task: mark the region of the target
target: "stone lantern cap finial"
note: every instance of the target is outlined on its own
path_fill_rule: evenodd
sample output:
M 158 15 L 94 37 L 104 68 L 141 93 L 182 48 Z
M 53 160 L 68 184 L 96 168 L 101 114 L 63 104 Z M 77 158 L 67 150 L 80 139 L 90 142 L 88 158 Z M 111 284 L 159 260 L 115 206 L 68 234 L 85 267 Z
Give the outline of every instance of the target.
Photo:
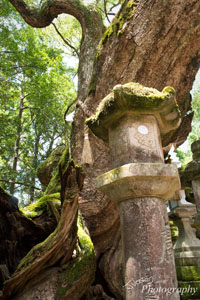
M 186 186 L 191 186 L 191 183 L 193 180 L 200 179 L 200 140 L 198 141 L 196 141 L 191 144 L 191 148 L 193 155 L 193 160 L 190 162 L 188 164 L 180 176 L 182 185 L 183 186 L 188 187 Z
M 193 160 L 195 160 L 200 161 L 200 140 L 199 140 L 197 141 L 196 141 L 191 144 L 191 150 L 193 154 Z
M 133 82 L 122 85 L 118 85 L 114 87 L 112 92 L 102 100 L 100 104 L 97 109 L 96 114 L 87 119 L 86 123 L 95 135 L 106 142 L 108 142 L 108 128 L 116 122 L 127 113 L 139 114 L 143 115 L 147 114 L 150 115 L 154 115 L 157 121 L 158 125 L 160 129 L 161 136 L 166 134 L 171 131 L 176 129 L 180 124 L 180 112 L 177 105 L 175 97 L 175 90 L 171 87 L 166 87 L 160 92 L 156 89 L 144 87 L 138 83 L 131 83 Z

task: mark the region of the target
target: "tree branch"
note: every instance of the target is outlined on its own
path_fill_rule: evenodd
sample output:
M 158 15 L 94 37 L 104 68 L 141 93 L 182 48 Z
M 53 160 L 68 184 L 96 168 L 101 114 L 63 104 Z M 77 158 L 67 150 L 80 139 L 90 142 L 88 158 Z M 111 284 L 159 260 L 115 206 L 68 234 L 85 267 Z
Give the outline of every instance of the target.
M 34 107 L 26 106 L 22 108 L 22 110 L 27 109 L 40 109 L 36 107 Z
M 23 185 L 29 187 L 34 187 L 36 189 L 41 191 L 42 189 L 36 187 L 30 184 L 26 184 L 22 182 L 16 181 L 12 181 L 0 179 L 0 182 L 4 182 L 10 184 L 16 184 Z
M 56 25 L 54 25 L 56 24 L 52 22 L 52 24 L 54 27 L 56 31 L 61 38 L 65 44 L 73 50 L 73 53 L 74 51 L 79 58 L 79 53 L 77 49 L 73 46 L 72 46 L 68 40 L 66 40 L 58 29 Z
M 67 114 L 72 105 L 76 103 L 77 99 L 76 97 L 67 107 L 64 113 L 64 122 L 66 123 L 67 122 L 66 119 Z
M 36 27 L 40 28 L 45 27 L 51 24 L 54 18 L 63 13 L 69 14 L 73 16 L 80 22 L 82 29 L 82 38 L 80 50 L 78 76 L 79 74 L 78 91 L 78 97 L 82 102 L 87 97 L 89 90 L 89 86 L 93 70 L 94 59 L 96 52 L 96 48 L 102 36 L 103 31 L 105 30 L 100 13 L 93 7 L 84 5 L 82 1 L 78 0 L 56 0 L 46 1 L 40 8 L 32 7 L 26 4 L 25 0 L 9 0 L 10 2 L 16 9 L 27 23 L 33 27 Z
M 39 68 L 37 66 L 33 65 L 20 65 L 16 66 L 14 65 L 12 66 L 8 64 L 9 68 L 15 69 L 24 68 L 30 68 L 28 67 L 35 68 Z M 6 71 L 8 70 L 5 68 L 0 67 L 1 70 Z
M 24 19 L 27 23 L 33 27 L 37 27 L 40 28 L 49 26 L 52 23 L 53 19 L 57 18 L 59 14 L 65 13 L 74 16 L 80 23 L 82 27 L 86 27 L 85 20 L 86 22 L 86 15 L 91 13 L 92 14 L 96 14 L 95 12 L 84 5 L 81 1 L 77 0 L 72 0 L 74 1 L 68 0 L 64 1 L 60 0 L 45 1 L 41 6 L 41 8 L 33 7 L 29 5 L 23 0 L 8 0 L 16 9 Z
M 106 8 L 107 3 L 106 0 L 102 1 L 104 2 L 104 12 L 107 19 L 110 24 L 110 21 L 108 17 L 107 10 L 107 6 Z

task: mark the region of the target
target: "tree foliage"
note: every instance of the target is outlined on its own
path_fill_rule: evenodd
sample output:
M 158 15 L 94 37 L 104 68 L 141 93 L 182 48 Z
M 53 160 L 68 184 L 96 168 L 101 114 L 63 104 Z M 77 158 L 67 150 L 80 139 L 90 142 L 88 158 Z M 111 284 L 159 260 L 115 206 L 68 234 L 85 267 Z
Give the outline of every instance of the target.
M 15 185 L 14 182 L 23 182 L 32 186 L 39 185 L 36 179 L 36 170 L 39 163 L 46 158 L 57 144 L 63 142 L 65 127 L 63 118 L 64 112 L 67 106 L 75 97 L 75 88 L 72 81 L 74 74 L 72 69 L 68 68 L 63 56 L 63 51 L 53 46 L 50 38 L 42 29 L 34 29 L 24 23 L 13 8 L 5 1 L 1 10 L 0 33 L 1 38 L 0 87 L 0 158 L 1 180 L 12 182 L 9 186 L 5 181 L 3 185 L 9 187 L 11 193 L 16 192 L 21 192 L 31 193 L 30 189 L 26 186 L 20 185 Z M 32 201 L 34 198 L 35 189 L 32 188 Z
M 115 85 L 130 82 L 138 82 L 149 87 L 154 87 L 161 91 L 166 86 L 173 86 L 177 94 L 177 100 L 181 113 L 182 121 L 179 129 L 162 137 L 163 146 L 167 147 L 170 143 L 180 144 L 184 141 L 190 130 L 190 124 L 192 116 L 190 112 L 190 101 L 189 92 L 200 62 L 199 50 L 200 34 L 200 23 L 199 18 L 200 2 L 195 0 L 187 1 L 163 1 L 157 0 L 123 1 L 120 10 L 106 31 L 104 26 L 110 17 L 109 12 L 111 5 L 106 0 L 94 2 L 77 0 L 44 0 L 40 1 L 30 0 L 9 0 L 29 25 L 39 28 L 47 27 L 53 22 L 56 26 L 51 26 L 55 36 L 55 29 L 58 34 L 60 41 L 73 46 L 68 51 L 79 58 L 79 64 L 77 72 L 78 84 L 77 102 L 71 137 L 72 150 L 71 152 L 73 159 L 76 163 L 82 162 L 82 150 L 86 136 L 85 119 L 93 113 L 100 102 L 112 90 Z M 115 204 L 96 190 L 95 181 L 96 176 L 105 173 L 109 168 L 110 159 L 108 147 L 89 132 L 90 145 L 93 152 L 93 158 L 92 165 L 87 164 L 84 169 L 86 176 L 83 188 L 80 193 L 72 193 L 81 201 L 75 203 L 75 210 L 79 209 L 93 241 L 96 255 L 97 267 L 97 275 L 93 285 L 101 283 L 110 296 L 114 295 L 118 300 L 123 298 L 122 285 L 123 287 L 122 271 L 119 217 Z M 45 273 L 45 267 L 37 258 L 28 267 L 36 266 L 40 272 L 37 277 L 39 288 L 36 292 L 49 298 L 46 293 L 51 293 L 51 282 Z M 69 25 L 60 26 L 57 21 L 63 13 L 72 15 L 80 24 L 82 32 L 81 38 L 75 40 L 72 33 L 64 32 Z M 15 287 L 21 287 L 16 291 L 23 294 L 20 299 L 25 299 L 27 288 L 37 298 L 32 288 L 35 283 L 35 278 L 31 278 L 31 271 L 28 286 L 26 275 L 22 276 L 20 286 L 15 279 L 15 274 L 11 280 L 14 286 L 7 284 L 7 291 L 12 294 L 16 292 Z M 32 132 L 36 129 L 36 108 L 22 109 L 25 101 L 29 100 L 28 105 L 37 105 L 28 94 L 24 99 L 19 89 L 18 96 L 20 100 L 22 116 L 30 120 Z M 69 267 L 66 263 L 66 257 L 73 262 L 74 258 L 70 251 L 65 252 L 63 257 L 63 245 L 59 245 L 58 251 L 52 248 L 52 257 L 55 258 L 57 253 L 62 255 L 48 272 L 52 274 L 55 267 L 59 267 L 59 273 L 63 274 L 63 267 L 69 272 Z M 79 281 L 76 289 L 79 298 L 90 299 L 94 295 L 89 276 L 85 272 Z M 76 184 L 73 169 L 68 173 L 68 177 L 63 176 L 62 166 L 60 162 L 59 175 L 61 179 L 61 194 L 67 196 L 63 204 L 71 203 L 69 195 L 63 186 Z M 71 230 L 69 217 L 63 219 L 66 230 L 64 237 Z M 34 146 L 30 151 L 37 153 L 37 139 L 29 143 Z M 14 132 L 19 133 L 26 122 L 19 123 Z M 49 32 L 48 41 L 55 46 L 50 30 Z M 39 258 L 46 254 L 46 249 L 40 249 Z M 18 105 L 19 110 L 16 119 L 20 119 L 20 105 Z M 21 146 L 23 135 L 18 135 Z M 29 82 L 30 88 L 34 82 L 32 78 Z M 16 156 L 19 148 L 14 145 Z M 39 283 L 42 274 L 43 286 Z M 74 283 L 78 278 L 74 278 L 72 287 L 74 290 Z M 72 249 L 77 249 L 71 241 Z M 56 286 L 58 286 L 58 280 L 54 279 Z M 23 81 L 27 82 L 28 74 Z M 63 297 L 67 297 L 68 289 Z M 73 216 L 76 222 L 75 212 Z M 56 230 L 60 230 L 59 224 Z M 71 213 L 70 207 L 67 212 Z M 74 58 L 70 58 L 71 63 Z

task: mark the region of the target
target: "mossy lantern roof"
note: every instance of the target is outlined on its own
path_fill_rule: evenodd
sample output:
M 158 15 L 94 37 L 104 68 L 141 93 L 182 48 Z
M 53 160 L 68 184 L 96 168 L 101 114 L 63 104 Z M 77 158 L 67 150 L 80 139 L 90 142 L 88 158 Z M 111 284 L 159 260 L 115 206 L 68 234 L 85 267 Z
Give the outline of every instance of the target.
M 102 100 L 97 109 L 96 114 L 87 119 L 86 123 L 95 135 L 106 142 L 108 142 L 108 129 L 116 123 L 121 118 L 128 113 L 145 115 L 146 114 L 155 116 L 160 130 L 161 136 L 166 134 L 171 131 L 176 129 L 180 124 L 180 112 L 176 103 L 175 90 L 171 87 L 166 87 L 160 92 L 155 89 L 145 87 L 137 83 L 131 83 L 133 82 L 122 85 L 118 85 L 113 88 L 113 91 Z

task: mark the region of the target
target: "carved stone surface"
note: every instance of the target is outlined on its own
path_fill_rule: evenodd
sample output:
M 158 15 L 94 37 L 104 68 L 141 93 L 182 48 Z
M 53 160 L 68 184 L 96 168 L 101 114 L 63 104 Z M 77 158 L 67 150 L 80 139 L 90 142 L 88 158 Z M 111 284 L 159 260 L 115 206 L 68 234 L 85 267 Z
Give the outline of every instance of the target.
M 124 200 L 133 198 L 149 196 L 162 198 L 165 201 L 171 199 L 174 194 L 174 192 L 180 189 L 180 183 L 178 175 L 178 171 L 175 164 L 147 163 L 130 163 L 117 168 L 110 171 L 97 177 L 97 188 L 104 192 L 109 198 L 116 202 L 119 202 Z
M 192 199 L 195 203 L 196 205 L 197 213 L 193 218 L 193 222 L 192 226 L 197 229 L 197 236 L 200 237 L 200 141 L 196 141 L 191 145 L 191 149 L 193 153 L 193 159 L 186 167 L 184 171 L 181 175 L 181 183 L 183 187 L 192 187 L 193 194 L 194 196 L 194 200 Z
M 191 227 L 190 218 L 196 214 L 196 209 L 195 205 L 182 205 L 178 207 L 173 211 L 174 215 L 178 217 L 178 218 L 174 220 L 175 223 L 178 227 L 179 231 L 179 235 L 177 240 L 174 246 L 175 257 L 175 261 L 177 266 L 200 266 L 200 240 L 196 237 L 195 232 L 195 230 Z
M 180 117 L 180 113 L 176 102 L 175 95 L 175 90 L 171 87 L 166 87 L 160 92 L 156 89 L 144 87 L 138 83 L 131 82 L 123 85 L 118 85 L 114 87 L 113 92 L 104 98 L 100 104 L 95 115 L 86 120 L 86 123 L 96 136 L 97 136 L 108 143 L 109 138 L 108 129 L 114 123 L 118 120 L 127 112 L 131 112 L 137 115 L 154 115 L 157 121 L 160 130 L 161 136 L 179 127 L 181 121 Z
M 109 129 L 109 142 L 111 157 L 112 167 L 114 168 L 126 164 L 130 162 L 142 162 L 146 161 L 153 162 L 164 162 L 163 154 L 161 148 L 161 144 L 158 126 L 156 120 L 154 116 L 137 115 L 129 114 L 125 114 L 122 118 L 112 125 Z
M 160 299 L 164 300 L 169 299 L 178 299 L 178 296 L 175 291 L 169 296 L 166 292 L 165 288 L 169 288 L 174 287 L 176 280 L 176 274 L 173 268 L 174 264 L 173 250 L 167 213 L 166 212 L 165 203 L 160 199 L 152 197 L 146 197 L 120 202 L 120 216 L 122 232 L 122 240 L 124 252 L 125 264 L 125 277 L 126 299 L 131 300 L 139 299 L 143 300 L 152 299 Z
M 97 187 L 102 191 L 112 200 L 119 205 L 124 266 L 124 291 L 126 300 L 156 300 L 178 300 L 179 296 L 176 289 L 177 285 L 173 251 L 168 219 L 164 202 L 172 197 L 176 190 L 181 189 L 176 165 L 164 165 L 160 134 L 164 134 L 178 127 L 180 122 L 179 113 L 175 100 L 175 91 L 169 87 L 164 89 L 161 93 L 153 89 L 146 88 L 136 83 L 130 83 L 122 86 L 116 86 L 113 91 L 102 101 L 96 114 L 89 119 L 87 123 L 93 133 L 105 141 L 109 142 L 111 154 L 111 166 L 115 168 L 97 178 Z M 170 293 L 166 292 L 170 289 Z
M 200 178 L 192 180 L 192 187 L 194 195 L 195 202 L 197 209 L 198 212 L 200 212 Z

